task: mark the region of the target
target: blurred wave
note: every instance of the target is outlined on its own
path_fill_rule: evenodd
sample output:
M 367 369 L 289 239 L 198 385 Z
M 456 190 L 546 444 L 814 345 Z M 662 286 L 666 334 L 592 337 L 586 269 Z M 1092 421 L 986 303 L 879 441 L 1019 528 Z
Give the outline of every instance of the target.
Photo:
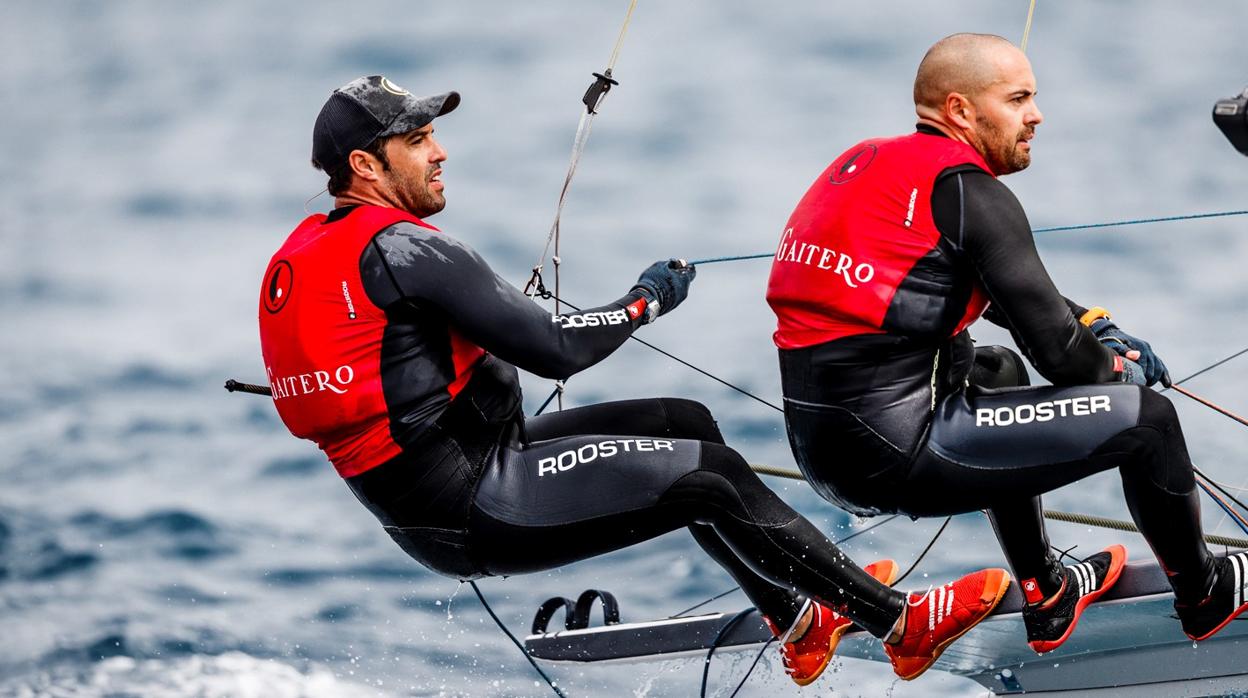
M 549 226 L 588 76 L 604 64 L 625 3 L 504 2 L 416 5 L 391 0 L 342 6 L 298 2 L 169 4 L 18 1 L 5 9 L 3 83 L 9 90 L 0 174 L 0 478 L 0 694 L 20 696 L 543 696 L 547 691 L 470 595 L 404 556 L 357 503 L 314 447 L 288 437 L 267 400 L 221 391 L 225 377 L 262 378 L 255 324 L 257 284 L 269 255 L 306 211 L 330 207 L 322 177 L 307 165 L 311 122 L 327 92 L 360 74 L 382 72 L 418 93 L 460 89 L 464 105 L 438 124 L 450 204 L 436 224 L 480 249 L 506 279 L 524 281 Z M 563 284 L 573 299 L 614 298 L 652 259 L 768 251 L 797 197 L 831 158 L 857 139 L 909 130 L 912 71 L 928 44 L 962 29 L 1020 36 L 1027 0 L 862 4 L 794 2 L 782 6 L 698 1 L 639 4 L 606 102 L 564 213 Z M 1248 5 L 1228 3 L 1040 3 L 1030 47 L 1047 121 L 1038 130 L 1033 168 L 1008 180 L 1038 226 L 1244 207 L 1248 169 L 1208 120 L 1213 100 L 1243 88 L 1241 27 L 1248 26 Z M 1129 330 L 1149 339 L 1177 374 L 1193 370 L 1248 344 L 1241 299 L 1248 239 L 1242 218 L 1140 228 L 1046 234 L 1037 241 L 1058 285 L 1070 297 L 1110 307 Z M 620 597 L 625 621 L 663 618 L 733 586 L 729 578 L 677 532 L 638 547 L 537 575 L 481 582 L 497 613 L 518 633 L 544 598 L 604 585 Z M 770 400 L 779 394 L 763 261 L 707 266 L 678 320 L 646 328 L 646 339 Z M 709 403 L 730 442 L 754 462 L 792 466 L 779 414 L 631 344 L 569 383 L 568 404 L 660 394 L 691 397 Z M 550 668 L 572 695 L 686 696 L 696 691 L 700 659 L 626 666 Z M 897 685 L 885 666 L 839 660 L 819 690 L 837 695 L 967 695 L 979 687 L 945 676 Z M 1002 560 L 985 521 L 974 515 L 959 518 L 912 578 L 917 584 Z M 1179 402 L 1196 462 L 1235 484 L 1242 436 L 1206 410 Z M 939 522 L 901 520 L 847 544 L 853 557 L 912 559 Z M 1126 517 L 1115 476 L 1103 475 L 1045 498 L 1055 508 Z M 768 482 L 835 538 L 868 524 L 832 508 L 799 483 Z M 741 695 L 792 695 L 795 690 L 769 652 Z M 1202 380 L 1200 388 L 1233 406 L 1248 371 L 1240 362 Z M 715 695 L 727 695 L 753 655 L 727 652 L 711 666 Z M 1119 535 L 1055 525 L 1054 543 L 1096 549 Z M 530 409 L 550 392 L 547 382 L 525 377 Z M 734 611 L 746 603 L 738 592 L 707 607 Z M 985 328 L 980 342 L 1009 342 L 1004 333 Z

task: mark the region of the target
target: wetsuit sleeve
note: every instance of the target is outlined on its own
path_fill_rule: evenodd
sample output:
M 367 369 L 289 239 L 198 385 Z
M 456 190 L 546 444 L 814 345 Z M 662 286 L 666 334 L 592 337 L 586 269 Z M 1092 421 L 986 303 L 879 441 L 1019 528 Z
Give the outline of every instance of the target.
M 625 307 L 641 297 L 634 292 L 610 304 L 566 315 L 552 316 L 515 287 L 500 278 L 474 249 L 444 234 L 402 221 L 380 232 L 370 243 L 376 253 L 361 256 L 362 268 L 374 262 L 379 269 L 361 268 L 363 276 L 374 280 L 366 286 L 376 290 L 374 302 L 383 308 L 400 301 L 418 309 L 442 313 L 448 323 L 481 348 L 520 368 L 546 378 L 564 379 L 602 360 L 624 343 L 641 322 L 631 318 Z
M 993 320 L 1010 330 L 1015 342 L 1042 375 L 1057 386 L 1114 381 L 1114 353 L 1098 342 L 1092 332 L 1078 322 L 1071 305 L 1057 290 L 1038 256 L 1029 222 L 1019 202 L 1003 184 L 980 169 L 953 168 L 940 176 L 932 195 L 933 216 L 942 235 L 974 269 L 993 304 Z
M 983 318 L 994 324 L 1004 328 L 1009 329 L 1009 325 L 1007 319 L 997 312 L 995 306 L 989 306 L 983 316 Z M 1081 318 L 1089 310 L 1068 298 L 1064 298 L 1067 305 L 1076 319 Z

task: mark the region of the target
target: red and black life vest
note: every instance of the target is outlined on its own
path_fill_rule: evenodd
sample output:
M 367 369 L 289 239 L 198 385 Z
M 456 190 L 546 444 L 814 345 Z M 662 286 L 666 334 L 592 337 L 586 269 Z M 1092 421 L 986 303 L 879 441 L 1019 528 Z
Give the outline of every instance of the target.
M 382 382 L 382 341 L 387 322 L 386 313 L 370 301 L 360 277 L 361 253 L 379 231 L 403 220 L 434 231 L 438 229 L 405 212 L 388 207 L 359 206 L 343 219 L 328 222 L 323 214 L 310 215 L 293 232 L 271 260 L 260 292 L 259 321 L 262 352 L 278 415 L 294 435 L 315 441 L 325 452 L 342 477 L 351 477 L 377 466 L 398 455 L 402 446 L 394 440 Z M 450 330 L 455 377 L 447 388 L 452 399 L 465 384 L 484 351 Z
M 937 175 L 951 167 L 969 163 L 991 172 L 982 157 L 971 146 L 942 136 L 917 133 L 899 137 L 867 140 L 847 150 L 828 167 L 805 194 L 785 226 L 772 266 L 766 298 L 779 319 L 774 341 L 781 350 L 802 348 L 853 335 L 893 333 L 905 335 L 931 329 L 907 326 L 907 317 L 915 317 L 914 313 L 890 313 L 890 306 L 903 300 L 920 308 L 929 301 L 934 308 L 948 302 L 941 285 L 906 280 L 919 261 L 932 254 L 942 238 L 931 216 L 930 201 Z M 978 318 L 988 306 L 986 293 L 976 284 L 955 326 L 940 329 L 952 337 Z M 907 293 L 897 295 L 904 284 Z

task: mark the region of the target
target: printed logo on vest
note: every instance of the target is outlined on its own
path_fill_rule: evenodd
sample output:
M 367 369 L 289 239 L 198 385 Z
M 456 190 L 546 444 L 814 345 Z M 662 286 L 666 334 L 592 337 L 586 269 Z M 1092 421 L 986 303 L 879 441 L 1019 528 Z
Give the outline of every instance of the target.
M 785 230 L 775 256 L 776 262 L 790 262 L 816 267 L 821 270 L 830 271 L 842 277 L 845 284 L 851 288 L 870 282 L 875 274 L 875 268 L 870 264 L 865 262 L 857 263 L 849 256 L 819 245 L 793 240 L 795 230 L 791 227 Z
M 293 270 L 290 264 L 285 260 L 279 260 L 271 265 L 265 277 L 262 288 L 263 303 L 267 311 L 271 313 L 277 313 L 282 309 L 289 299 L 293 285 Z
M 351 297 L 347 281 L 343 279 L 341 286 L 349 320 L 355 320 L 357 316 L 355 310 Z
M 878 150 L 876 146 L 868 144 L 846 153 L 833 163 L 830 179 L 831 184 L 843 184 L 860 175 L 872 162 Z
M 918 189 L 914 187 L 909 197 L 907 214 L 903 225 L 908 228 L 912 226 L 916 202 L 918 193 Z
M 354 367 L 347 365 L 341 365 L 331 373 L 325 370 L 317 370 L 286 376 L 276 376 L 272 368 L 266 366 L 273 399 L 277 400 L 326 391 L 339 395 L 347 393 L 355 375 Z

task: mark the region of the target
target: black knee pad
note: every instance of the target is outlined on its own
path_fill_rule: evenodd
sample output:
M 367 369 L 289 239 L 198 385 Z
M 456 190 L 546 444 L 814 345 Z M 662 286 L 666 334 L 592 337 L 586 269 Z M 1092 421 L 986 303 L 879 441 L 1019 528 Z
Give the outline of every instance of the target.
M 725 442 L 716 422 L 708 408 L 699 402 L 687 399 L 666 397 L 657 399 L 665 414 L 673 436 L 703 441 L 723 445 Z
M 969 378 L 971 385 L 987 388 L 1019 387 L 1030 385 L 1029 376 L 1024 359 L 1011 349 L 997 345 L 976 347 L 973 366 Z
M 705 518 L 707 523 L 715 523 L 716 518 L 726 514 L 740 520 L 764 526 L 782 526 L 796 518 L 796 513 L 766 486 L 737 452 L 725 446 L 706 442 L 702 449 L 702 462 L 697 470 L 681 477 L 661 498 L 667 501 L 676 500 L 697 508 L 700 517 Z
M 1168 398 L 1152 390 L 1141 388 L 1141 395 L 1139 424 L 1156 430 L 1160 438 L 1156 447 L 1160 452 L 1154 461 L 1151 476 L 1156 484 L 1173 493 L 1184 493 L 1190 491 L 1195 485 L 1193 470 L 1176 410 Z
M 1194 474 L 1177 414 L 1171 401 L 1151 389 L 1139 387 L 1139 409 L 1137 426 L 1127 429 L 1108 440 L 1098 449 L 1095 455 L 1111 455 L 1117 460 L 1125 455 L 1129 460 L 1118 462 L 1124 478 L 1145 477 L 1158 487 L 1172 494 L 1186 494 L 1195 487 Z

